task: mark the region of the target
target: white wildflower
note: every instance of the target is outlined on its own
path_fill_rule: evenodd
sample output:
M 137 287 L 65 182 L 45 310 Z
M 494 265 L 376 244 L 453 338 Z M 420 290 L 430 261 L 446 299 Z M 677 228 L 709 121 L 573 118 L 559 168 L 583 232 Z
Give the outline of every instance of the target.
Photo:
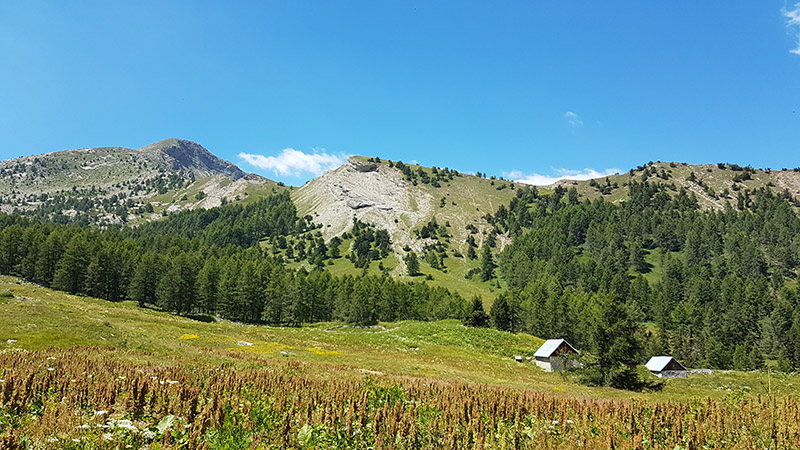
M 52 367 L 48 367 L 48 368 L 47 370 L 52 372 L 53 371 L 56 369 Z
M 171 385 L 178 383 L 178 381 L 172 380 L 167 380 L 167 382 L 170 386 Z
M 156 438 L 156 434 L 154 431 L 150 430 L 146 430 L 142 435 L 142 437 L 146 440 L 151 440 Z
M 119 428 L 131 431 L 138 431 L 138 428 L 132 424 L 132 421 L 127 419 L 121 420 L 114 420 L 109 420 L 109 425 L 114 428 Z
M 90 425 L 86 424 L 83 424 L 76 427 L 79 429 L 86 429 L 90 428 Z
M 105 415 L 109 413 L 108 412 L 107 410 L 101 410 L 97 411 L 94 411 L 94 415 L 97 416 Z
M 113 438 L 113 434 L 111 433 L 104 433 L 102 436 L 104 440 L 112 440 Z

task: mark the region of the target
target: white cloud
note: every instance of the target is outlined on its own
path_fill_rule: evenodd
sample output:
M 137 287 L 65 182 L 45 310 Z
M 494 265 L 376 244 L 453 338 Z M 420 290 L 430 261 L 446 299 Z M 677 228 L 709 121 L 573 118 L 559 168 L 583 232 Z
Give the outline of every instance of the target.
M 800 2 L 795 4 L 792 10 L 788 10 L 784 9 L 782 12 L 787 20 L 787 27 L 793 30 L 796 34 L 797 47 L 789 51 L 794 54 L 800 55 Z
M 607 169 L 600 171 L 587 168 L 582 170 L 556 169 L 556 175 L 544 175 L 535 173 L 526 175 L 518 170 L 513 170 L 505 174 L 505 176 L 519 183 L 543 186 L 552 184 L 562 180 L 587 180 L 595 178 L 601 178 L 610 175 L 620 173 L 620 170 L 615 168 Z
M 337 167 L 343 164 L 347 160 L 347 156 L 343 154 L 329 154 L 323 150 L 322 152 L 306 153 L 290 148 L 286 148 L 277 156 L 267 156 L 255 154 L 241 153 L 237 156 L 254 166 L 264 169 L 271 170 L 276 174 L 284 176 L 292 176 L 299 177 L 309 173 L 315 176 L 321 175 L 326 171 Z
M 583 122 L 579 116 L 575 113 L 571 111 L 567 111 L 564 116 L 567 121 L 568 124 L 573 127 L 579 127 L 583 126 Z

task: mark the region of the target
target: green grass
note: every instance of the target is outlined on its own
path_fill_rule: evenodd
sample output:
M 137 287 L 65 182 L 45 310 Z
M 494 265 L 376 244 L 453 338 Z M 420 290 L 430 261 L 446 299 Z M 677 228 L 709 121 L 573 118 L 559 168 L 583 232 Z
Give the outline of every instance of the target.
M 736 206 L 736 188 L 753 190 L 766 187 L 779 194 L 786 188 L 796 197 L 800 192 L 800 174 L 788 170 L 784 171 L 775 170 L 769 171 L 757 169 L 752 175 L 750 180 L 735 182 L 734 178 L 744 172 L 735 171 L 728 167 L 721 169 L 715 164 L 690 165 L 685 163 L 665 162 L 652 162 L 649 167 L 655 167 L 659 174 L 666 174 L 666 179 L 656 175 L 648 175 L 647 181 L 653 183 L 674 184 L 676 189 L 672 194 L 676 194 L 682 188 L 695 195 L 701 208 L 713 210 L 723 209 L 726 203 Z M 643 170 L 633 169 L 633 177 L 629 172 L 608 176 L 609 182 L 619 185 L 608 194 L 601 194 L 596 188 L 589 185 L 590 181 L 568 181 L 563 183 L 566 188 L 575 187 L 581 197 L 593 200 L 601 197 L 607 201 L 614 202 L 625 201 L 629 196 L 628 184 L 632 181 L 641 182 Z M 598 183 L 605 184 L 605 178 L 594 180 Z M 694 173 L 695 178 L 692 182 L 689 176 Z M 727 195 L 722 195 L 725 190 L 729 191 Z M 712 190 L 708 192 L 704 186 Z
M 800 376 L 759 373 L 725 372 L 708 376 L 692 376 L 684 380 L 669 380 L 661 393 L 639 394 L 604 388 L 585 387 L 557 373 L 545 373 L 530 363 L 517 363 L 511 358 L 515 355 L 530 356 L 543 341 L 527 334 L 514 334 L 488 329 L 471 329 L 451 320 L 428 323 L 409 321 L 381 324 L 385 329 L 328 328 L 341 324 L 325 323 L 293 328 L 247 325 L 225 322 L 208 323 L 141 308 L 131 302 L 113 303 L 92 298 L 72 296 L 7 277 L 0 277 L 0 292 L 10 292 L 14 297 L 4 296 L 0 302 L 0 351 L 19 349 L 31 350 L 89 345 L 134 350 L 125 354 L 141 363 L 156 364 L 160 361 L 181 361 L 188 365 L 199 362 L 212 363 L 253 364 L 253 357 L 260 361 L 295 360 L 313 370 L 327 371 L 335 376 L 386 375 L 446 381 L 451 380 L 579 396 L 665 400 L 685 400 L 708 397 L 737 400 L 743 397 L 766 394 L 770 380 L 773 393 L 779 396 L 795 396 L 800 394 Z M 197 339 L 180 339 L 184 335 L 196 335 Z
M 490 307 L 499 292 L 495 284 L 498 280 L 494 279 L 487 282 L 481 281 L 478 274 L 469 279 L 464 277 L 469 270 L 480 266 L 479 260 L 470 260 L 465 257 L 460 257 L 448 256 L 444 261 L 446 267 L 446 271 L 431 268 L 424 260 L 420 263 L 422 276 L 413 277 L 420 280 L 425 278 L 425 275 L 429 275 L 434 279 L 426 281 L 430 285 L 438 287 L 443 287 L 458 293 L 468 299 L 476 295 L 482 297 L 487 308 Z M 506 284 L 500 281 L 500 286 L 504 287 Z M 410 279 L 410 277 L 404 277 Z

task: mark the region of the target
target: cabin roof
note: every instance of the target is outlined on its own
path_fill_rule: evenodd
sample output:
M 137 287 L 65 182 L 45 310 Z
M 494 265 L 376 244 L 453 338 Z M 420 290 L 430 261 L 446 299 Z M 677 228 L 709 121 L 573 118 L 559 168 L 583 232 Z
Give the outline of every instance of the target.
M 651 371 L 658 372 L 666 370 L 687 370 L 685 367 L 671 356 L 654 356 L 648 361 L 646 365 L 647 369 Z
M 534 357 L 549 357 L 553 356 L 553 353 L 560 348 L 565 343 L 569 350 L 574 353 L 579 353 L 568 342 L 563 339 L 549 339 L 535 352 Z

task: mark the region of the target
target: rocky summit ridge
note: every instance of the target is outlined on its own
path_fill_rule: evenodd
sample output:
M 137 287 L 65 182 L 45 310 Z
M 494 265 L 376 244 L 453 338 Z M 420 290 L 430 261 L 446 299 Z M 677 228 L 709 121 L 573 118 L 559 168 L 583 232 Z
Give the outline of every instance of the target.
M 79 223 L 116 223 L 145 218 L 149 220 L 162 217 L 164 213 L 200 207 L 207 208 L 218 206 L 224 202 L 247 198 L 254 191 L 273 189 L 277 184 L 259 175 L 248 174 L 232 163 L 216 156 L 202 146 L 192 141 L 170 138 L 136 149 L 120 147 L 105 147 L 68 150 L 23 157 L 0 162 L 0 211 L 34 215 L 62 221 L 72 220 L 85 213 Z

